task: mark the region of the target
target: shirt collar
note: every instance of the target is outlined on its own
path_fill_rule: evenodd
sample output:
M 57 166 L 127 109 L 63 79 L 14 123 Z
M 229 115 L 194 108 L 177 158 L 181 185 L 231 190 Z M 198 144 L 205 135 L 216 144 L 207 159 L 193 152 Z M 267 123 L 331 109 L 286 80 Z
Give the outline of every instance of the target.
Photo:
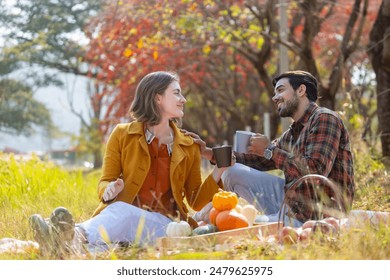
M 318 106 L 315 102 L 311 102 L 306 109 L 302 117 L 298 120 L 292 123 L 290 127 L 291 132 L 295 138 L 297 137 L 304 126 L 309 119 L 312 114 L 318 107 Z
M 318 107 L 317 103 L 311 102 L 308 106 L 304 112 L 303 116 L 298 120 L 294 122 L 293 122 L 292 126 L 297 123 L 301 123 L 299 124 L 304 125 L 309 119 L 312 114 Z
M 155 136 L 152 132 L 145 127 L 145 136 L 147 144 L 150 145 L 156 137 Z M 169 156 L 173 155 L 172 154 L 172 149 L 173 151 L 172 145 L 173 147 L 173 142 L 170 142 L 172 143 L 166 144 L 168 153 Z
M 174 138 L 174 145 L 178 144 L 179 145 L 187 146 L 191 146 L 194 142 L 191 136 L 185 136 L 180 130 L 175 123 L 171 122 L 170 123 L 171 128 L 172 126 Z M 128 130 L 128 134 L 138 134 L 141 136 L 145 135 L 144 134 L 144 122 L 135 121 L 130 123 Z M 153 139 L 149 140 L 153 142 Z
M 154 141 L 155 135 L 153 133 L 146 128 L 145 131 L 145 135 L 146 141 L 148 144 L 152 143 L 153 139 Z

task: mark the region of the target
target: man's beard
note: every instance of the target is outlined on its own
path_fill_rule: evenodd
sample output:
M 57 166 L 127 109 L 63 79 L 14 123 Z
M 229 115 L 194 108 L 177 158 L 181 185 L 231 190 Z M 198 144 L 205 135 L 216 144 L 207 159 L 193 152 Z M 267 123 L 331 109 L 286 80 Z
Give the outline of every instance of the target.
M 285 106 L 281 108 L 279 112 L 279 116 L 282 117 L 291 117 L 297 112 L 299 105 L 299 100 L 297 95 L 295 91 L 292 99 L 288 101 L 283 101 L 284 105 Z

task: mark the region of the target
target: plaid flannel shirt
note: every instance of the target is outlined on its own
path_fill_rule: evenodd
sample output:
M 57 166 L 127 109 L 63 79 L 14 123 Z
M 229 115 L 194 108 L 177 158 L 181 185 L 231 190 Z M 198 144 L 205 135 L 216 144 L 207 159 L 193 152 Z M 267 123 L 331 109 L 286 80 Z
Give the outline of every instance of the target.
M 311 103 L 300 120 L 294 122 L 286 132 L 279 138 L 273 141 L 275 147 L 272 160 L 268 160 L 263 157 L 252 154 L 243 154 L 235 153 L 238 162 L 258 170 L 265 171 L 276 169 L 280 169 L 284 172 L 285 180 L 285 192 L 288 199 L 287 204 L 291 210 L 290 214 L 300 221 L 319 218 L 318 200 L 321 200 L 323 208 L 345 212 L 351 209 L 354 192 L 354 183 L 353 162 L 349 138 L 347 130 L 338 114 L 326 108 L 319 107 L 316 103 Z M 331 180 L 337 188 L 334 188 L 322 180 L 311 180 L 298 185 L 293 184 L 301 177 L 309 174 L 319 174 Z M 323 190 L 319 195 L 318 189 Z

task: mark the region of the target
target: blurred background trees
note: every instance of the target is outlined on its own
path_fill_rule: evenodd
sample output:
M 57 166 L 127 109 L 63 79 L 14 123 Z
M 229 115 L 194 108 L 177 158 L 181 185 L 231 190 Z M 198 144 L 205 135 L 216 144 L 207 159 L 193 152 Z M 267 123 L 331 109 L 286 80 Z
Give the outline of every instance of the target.
M 78 0 L 61 1 L 47 0 L 27 1 L 23 0 L 17 1 L 10 1 L 0 0 L 0 19 L 2 30 L 4 30 L 2 52 L 2 60 L 4 64 L 11 61 L 14 65 L 13 70 L 28 69 L 23 73 L 25 80 L 32 88 L 45 87 L 51 85 L 62 87 L 63 83 L 59 77 L 59 73 L 69 73 L 84 77 L 89 76 L 88 65 L 83 60 L 88 46 L 88 42 L 84 33 L 84 27 L 91 17 L 97 16 L 103 1 L 97 0 L 82 1 Z M 82 139 L 88 139 L 88 146 L 82 145 L 87 148 L 89 153 L 93 154 L 95 164 L 98 168 L 102 162 L 102 145 L 104 132 L 101 132 L 98 124 L 104 117 L 90 105 L 90 112 L 85 114 L 76 110 L 73 103 L 73 94 L 80 94 L 79 91 L 68 95 L 69 105 L 73 113 L 79 117 L 81 123 Z M 2 76 L 9 75 L 13 71 L 9 71 Z M 77 136 L 77 141 L 81 140 Z
M 373 27 L 370 33 L 370 43 L 367 50 L 370 56 L 371 62 L 376 75 L 377 112 L 379 123 L 378 131 L 381 138 L 382 150 L 383 156 L 390 156 L 390 79 L 390 0 L 383 0 L 383 1 L 379 9 L 377 17 Z
M 50 113 L 46 106 L 33 98 L 32 91 L 29 87 L 18 81 L 9 79 L 2 79 L 0 82 L 0 131 L 12 134 L 22 134 L 28 136 L 34 133 L 34 126 L 42 126 L 47 132 L 53 129 Z
M 95 155 L 95 167 L 101 166 L 101 146 L 115 123 L 128 121 L 127 111 L 133 99 L 136 85 L 147 72 L 159 70 L 170 70 L 178 72 L 187 101 L 183 127 L 199 134 L 211 145 L 232 143 L 234 131 L 248 128 L 257 132 L 264 132 L 264 112 L 270 115 L 270 138 L 277 137 L 282 131 L 280 120 L 271 99 L 273 95 L 272 78 L 281 71 L 279 64 L 281 45 L 287 49 L 289 69 L 302 69 L 313 73 L 319 80 L 321 97 L 319 104 L 338 111 L 344 116 L 352 129 L 369 144 L 374 145 L 374 139 L 381 135 L 384 156 L 389 156 L 390 131 L 383 120 L 388 118 L 390 107 L 383 102 L 376 112 L 376 91 L 380 92 L 382 100 L 389 100 L 388 85 L 378 80 L 378 73 L 386 73 L 386 30 L 389 26 L 386 10 L 389 0 L 350 0 L 340 1 L 286 0 L 186 1 L 152 0 L 92 1 L 72 0 L 65 3 L 52 0 L 15 1 L 19 12 L 8 8 L 1 13 L 2 24 L 9 31 L 4 35 L 8 42 L 2 51 L 4 59 L 31 64 L 88 77 L 88 96 L 90 103 L 89 119 L 84 119 L 81 113 L 74 110 L 83 124 L 78 143 Z M 280 30 L 280 17 L 287 18 L 287 30 Z M 44 77 L 37 75 L 42 80 L 55 82 L 55 77 Z M 379 61 L 371 63 L 367 54 Z M 381 59 L 374 51 L 378 51 L 384 55 Z

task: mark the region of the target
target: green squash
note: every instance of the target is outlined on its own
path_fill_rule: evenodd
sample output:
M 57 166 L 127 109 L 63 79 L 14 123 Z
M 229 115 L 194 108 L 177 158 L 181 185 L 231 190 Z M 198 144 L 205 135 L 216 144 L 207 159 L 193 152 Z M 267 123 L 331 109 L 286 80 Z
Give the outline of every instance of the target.
M 216 226 L 210 224 L 206 224 L 208 225 L 200 226 L 196 228 L 192 231 L 192 235 L 200 235 L 212 233 L 217 232 L 218 230 Z

